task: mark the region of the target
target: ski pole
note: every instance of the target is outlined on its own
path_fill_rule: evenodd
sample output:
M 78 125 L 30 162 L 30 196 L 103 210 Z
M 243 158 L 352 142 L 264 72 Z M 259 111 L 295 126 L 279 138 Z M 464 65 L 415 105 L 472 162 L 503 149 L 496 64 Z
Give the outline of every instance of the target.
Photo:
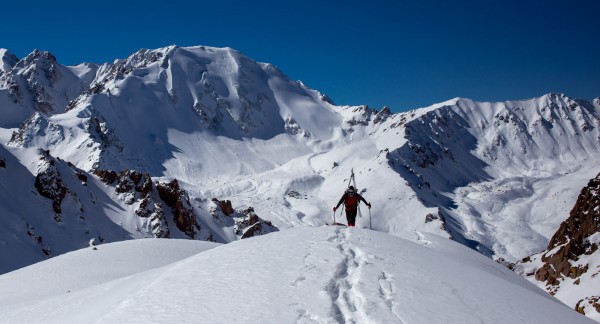
M 371 208 L 369 208 L 369 227 L 372 231 L 371 220 Z

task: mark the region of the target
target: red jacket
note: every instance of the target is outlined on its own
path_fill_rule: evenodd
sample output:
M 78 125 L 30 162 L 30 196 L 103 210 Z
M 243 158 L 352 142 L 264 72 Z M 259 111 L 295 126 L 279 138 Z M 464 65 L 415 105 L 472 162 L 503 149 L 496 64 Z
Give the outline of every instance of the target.
M 359 202 L 362 201 L 367 205 L 369 205 L 369 204 L 360 194 L 356 193 L 355 194 L 351 196 L 347 193 L 344 193 L 344 194 L 341 198 L 336 206 L 337 209 L 340 206 L 343 201 L 345 205 L 345 209 L 348 210 L 352 211 L 357 209 Z

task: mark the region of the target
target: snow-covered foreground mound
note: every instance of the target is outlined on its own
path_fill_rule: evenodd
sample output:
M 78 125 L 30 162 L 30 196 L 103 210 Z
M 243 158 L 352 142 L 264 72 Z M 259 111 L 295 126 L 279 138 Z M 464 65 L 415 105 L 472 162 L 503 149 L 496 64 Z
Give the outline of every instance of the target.
M 0 276 L 0 285 L 2 293 L 0 297 L 0 305 L 27 302 L 34 299 L 51 297 L 105 283 L 152 269 L 168 265 L 220 245 L 216 243 L 190 240 L 141 239 L 124 241 L 102 245 L 93 250 L 91 247 L 62 255 Z
M 139 258 L 117 279 L 113 270 L 132 256 L 132 252 L 142 247 L 130 248 L 130 244 L 145 244 L 132 241 L 99 246 L 97 251 L 89 249 L 72 253 L 0 276 L 0 291 L 4 292 L 0 305 L 0 322 L 121 323 L 177 322 L 230 323 L 371 323 L 592 323 L 506 268 L 463 246 L 439 237 L 417 234 L 420 245 L 392 235 L 358 228 L 321 227 L 293 229 L 219 246 L 159 268 L 155 257 Z M 210 248 L 182 241 L 153 241 L 165 246 L 151 245 L 143 249 L 155 249 L 166 255 L 165 264 L 185 255 L 175 251 Z M 91 279 L 72 274 L 93 271 L 96 275 L 116 278 L 111 281 Z M 109 248 L 112 258 L 100 257 Z M 23 291 L 15 298 L 4 297 L 17 293 L 19 287 Z M 90 271 L 90 263 L 98 267 Z

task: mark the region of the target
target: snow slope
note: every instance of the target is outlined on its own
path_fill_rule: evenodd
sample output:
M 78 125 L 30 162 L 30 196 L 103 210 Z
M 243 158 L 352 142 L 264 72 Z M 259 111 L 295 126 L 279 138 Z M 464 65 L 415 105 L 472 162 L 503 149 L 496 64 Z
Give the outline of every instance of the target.
M 70 273 L 88 269 L 83 262 L 73 262 L 79 258 L 93 260 L 103 253 L 111 253 L 114 258 L 101 262 L 105 265 L 94 273 L 99 276 L 141 249 L 164 249 L 161 245 L 166 241 L 122 242 L 118 249 L 108 245 L 100 245 L 97 251 L 86 249 L 37 264 L 37 269 L 26 268 L 0 276 L 0 289 L 13 291 L 28 286 L 27 276 L 31 274 L 45 279 L 65 271 L 59 283 L 46 280 L 49 289 L 42 284 L 36 288 L 53 294 L 38 295 L 35 290 L 27 287 L 15 301 L 7 298 L 0 302 L 1 322 L 56 323 L 145 323 L 190 322 L 229 323 L 242 321 L 256 323 L 367 323 L 432 323 L 441 322 L 466 323 L 587 323 L 592 321 L 568 308 L 512 272 L 475 252 L 436 236 L 417 233 L 420 244 L 375 231 L 337 227 L 321 227 L 290 230 L 219 246 L 186 258 L 181 254 L 170 258 L 171 263 L 156 269 L 152 259 L 138 258 L 122 276 L 111 281 L 97 280 L 90 284 L 81 276 L 69 277 Z M 169 249 L 185 242 L 177 241 Z M 134 267 L 138 260 L 143 265 Z
M 189 240 L 165 239 L 140 239 L 112 243 L 83 249 L 61 255 L 0 276 L 0 283 L 3 293 L 0 297 L 0 304 L 23 303 L 36 299 L 47 298 L 92 287 L 174 263 L 220 245 L 216 243 Z
M 466 99 L 456 99 L 440 107 L 428 108 L 419 118 L 406 124 L 408 143 L 391 153 L 394 167 L 407 179 L 426 205 L 440 207 L 447 221 L 448 229 L 454 238 L 468 245 L 476 247 L 483 253 L 510 260 L 516 260 L 542 250 L 561 222 L 566 219 L 581 187 L 597 173 L 600 145 L 599 102 L 578 101 L 559 94 L 549 94 L 543 97 L 527 100 L 492 103 L 476 102 Z

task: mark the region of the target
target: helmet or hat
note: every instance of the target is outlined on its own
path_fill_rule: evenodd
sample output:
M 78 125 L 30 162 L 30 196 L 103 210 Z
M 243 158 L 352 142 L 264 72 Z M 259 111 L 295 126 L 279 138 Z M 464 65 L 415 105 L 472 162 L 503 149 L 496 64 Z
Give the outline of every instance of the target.
M 349 186 L 348 191 L 347 189 L 348 193 L 353 193 L 355 192 L 355 188 L 353 186 Z

